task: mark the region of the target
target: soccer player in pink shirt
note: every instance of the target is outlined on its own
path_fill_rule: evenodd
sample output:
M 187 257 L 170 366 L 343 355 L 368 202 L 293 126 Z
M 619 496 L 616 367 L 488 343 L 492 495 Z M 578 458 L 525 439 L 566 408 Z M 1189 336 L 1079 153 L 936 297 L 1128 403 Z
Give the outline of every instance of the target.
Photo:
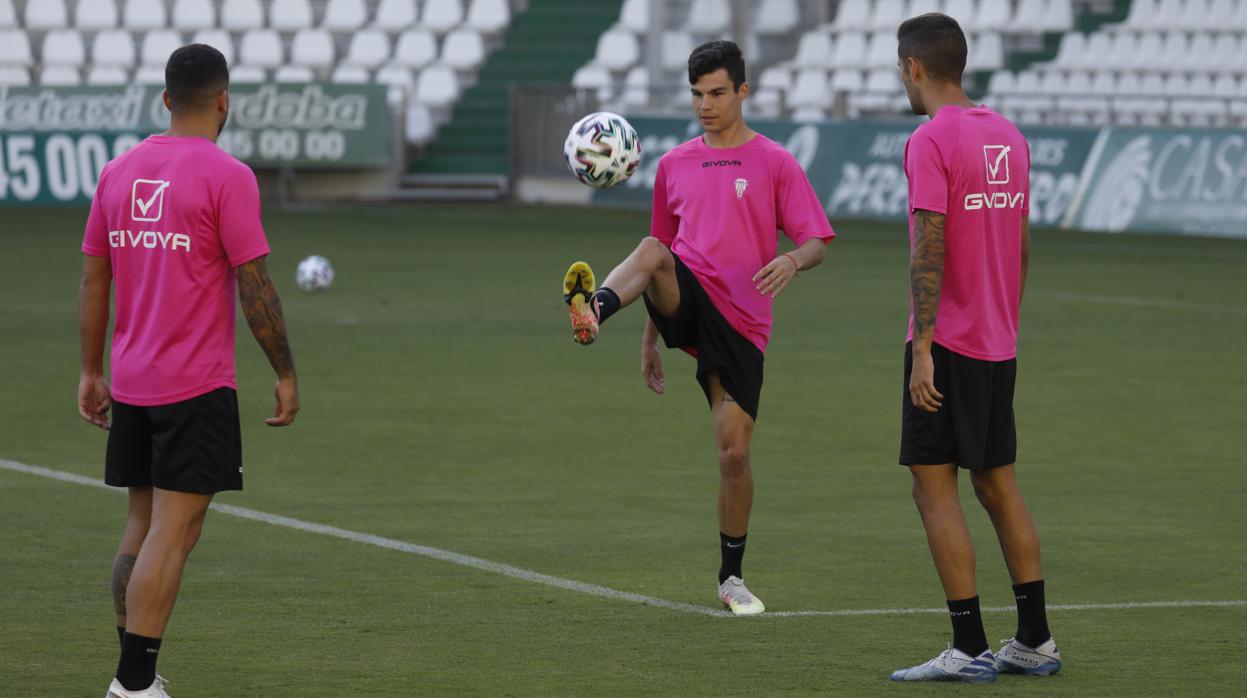
M 772 327 L 772 302 L 799 272 L 821 264 L 827 243 L 835 237 L 823 208 L 797 160 L 779 144 L 751 130 L 742 117 L 742 104 L 750 92 L 740 47 L 730 41 L 713 41 L 697 48 L 687 61 L 693 109 L 705 133 L 668 152 L 659 163 L 654 187 L 651 232 L 595 291 L 593 271 L 583 261 L 572 264 L 564 278 L 564 292 L 571 314 L 574 340 L 586 345 L 595 341 L 601 325 L 621 308 L 643 297 L 649 315 L 641 345 L 641 374 L 647 386 L 659 396 L 666 391 L 657 338 L 696 357 L 696 377 L 707 398 L 712 413 L 720 476 L 718 495 L 721 565 L 718 575 L 718 597 L 734 614 L 760 614 L 765 606 L 743 584 L 742 562 L 753 495 L 750 448 L 763 378 L 763 358 Z M 778 253 L 779 229 L 797 245 L 791 252 Z
M 1060 656 L 1047 626 L 1038 534 L 1015 481 L 1016 437 L 1013 407 L 1019 310 L 1027 271 L 1030 156 L 1027 141 L 1010 122 L 987 107 L 971 103 L 961 86 L 968 51 L 965 36 L 955 20 L 938 12 L 909 19 L 898 29 L 900 74 L 915 114 L 931 116 L 908 140 L 904 165 L 909 185 L 911 317 L 906 354 L 900 463 L 911 468 L 914 496 L 947 601 L 954 632 L 953 646 L 924 664 L 894 672 L 892 680 L 990 682 L 1001 672 L 1047 675 L 1060 670 Z M 976 588 L 974 550 L 958 496 L 958 467 L 968 470 L 976 495 L 994 525 L 1013 583 L 1018 613 L 1017 632 L 994 657 L 986 640 Z
M 241 443 L 235 372 L 235 282 L 247 321 L 277 375 L 275 411 L 266 423 L 274 427 L 292 424 L 299 408 L 298 385 L 278 294 L 266 272 L 265 259 L 270 250 L 261 224 L 259 191 L 254 173 L 214 144 L 228 114 L 228 68 L 220 51 L 198 43 L 177 49 L 167 62 L 164 101 L 172 116 L 169 131 L 149 138 L 104 166 L 83 237 L 84 269 L 81 287 L 81 373 L 77 405 L 82 418 L 109 432 L 105 468 L 107 485 L 129 488 L 127 524 L 113 565 L 112 590 L 122 654 L 107 695 L 111 698 L 158 698 L 167 695 L 156 675 L 157 656 L 188 555 L 197 542 L 209 504 L 216 492 L 242 489 Z M 111 382 L 104 377 L 103 352 L 109 317 L 110 286 L 116 288 L 116 314 L 110 362 Z

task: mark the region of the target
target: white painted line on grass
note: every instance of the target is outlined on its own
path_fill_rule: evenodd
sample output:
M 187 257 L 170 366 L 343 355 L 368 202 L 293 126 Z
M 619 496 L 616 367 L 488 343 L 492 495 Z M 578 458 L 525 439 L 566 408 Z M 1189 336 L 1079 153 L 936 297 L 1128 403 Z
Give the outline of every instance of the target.
M 458 553 L 369 534 L 357 532 L 231 505 L 213 503 L 210 509 L 231 516 L 416 555 L 573 592 L 709 617 L 734 617 L 729 611 L 693 604 L 676 602 L 558 577 Z M 1247 607 L 1247 600 L 1224 600 L 1216 601 L 1186 600 L 1174 601 L 1072 604 L 1057 604 L 1046 607 L 1051 611 L 1145 609 L 1202 607 Z M 854 617 L 929 614 L 947 614 L 947 608 L 886 608 L 882 609 L 853 609 L 822 611 L 781 611 L 763 613 L 759 618 L 831 617 Z M 102 481 L 75 474 L 21 463 L 0 458 L 0 469 L 121 493 L 122 489 L 108 486 Z M 1013 612 L 1016 608 L 1009 606 L 983 608 L 983 612 Z

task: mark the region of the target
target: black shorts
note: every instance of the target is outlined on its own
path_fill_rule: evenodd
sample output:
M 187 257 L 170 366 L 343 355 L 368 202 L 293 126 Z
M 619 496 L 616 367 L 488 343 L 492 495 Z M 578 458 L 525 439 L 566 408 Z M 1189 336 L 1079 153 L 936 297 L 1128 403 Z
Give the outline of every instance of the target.
M 716 371 L 724 389 L 752 419 L 756 422 L 763 376 L 764 354 L 750 341 L 737 332 L 719 312 L 691 270 L 673 253 L 680 297 L 674 317 L 666 318 L 656 309 L 648 297 L 643 297 L 649 314 L 668 347 L 690 350 L 697 358 L 697 379 L 710 402 L 709 374 Z
M 105 483 L 118 487 L 154 487 L 167 490 L 205 494 L 242 489 L 241 434 L 236 391 L 230 388 L 221 388 L 184 401 L 166 405 L 142 407 L 112 402 L 112 424 L 108 439 Z
M 912 405 L 909 388 L 913 362 L 911 343 L 906 346 L 903 394 L 903 410 L 900 465 L 931 465 L 953 463 L 970 470 L 983 470 L 1015 463 L 1017 447 L 1013 402 L 1017 368 L 1017 359 L 995 362 L 973 359 L 932 343 L 935 388 L 943 395 L 941 408 L 933 414 Z

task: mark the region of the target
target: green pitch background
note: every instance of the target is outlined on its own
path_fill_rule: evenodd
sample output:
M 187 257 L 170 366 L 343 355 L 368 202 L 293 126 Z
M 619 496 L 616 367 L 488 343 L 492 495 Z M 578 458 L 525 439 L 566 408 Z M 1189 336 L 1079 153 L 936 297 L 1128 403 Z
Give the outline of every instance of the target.
M 301 379 L 303 412 L 290 430 L 262 426 L 272 406 L 270 370 L 244 328 L 238 346 L 247 489 L 218 501 L 487 558 L 548 574 L 676 601 L 713 606 L 718 553 L 714 509 L 716 474 L 708 412 L 683 354 L 666 352 L 667 396 L 652 396 L 639 378 L 640 307 L 623 311 L 590 349 L 574 346 L 558 290 L 567 263 L 583 258 L 604 274 L 647 229 L 645 213 L 467 206 L 267 213 L 266 222 Z M 888 671 L 925 660 L 944 648 L 949 629 L 943 615 L 750 619 L 710 618 L 568 592 L 411 555 L 213 514 L 189 566 L 159 665 L 177 698 L 230 695 L 744 695 L 942 693 L 956 687 L 892 686 Z M 1092 603 L 1247 599 L 1247 474 L 1244 469 L 1247 320 L 1247 244 L 1233 241 L 1037 231 L 1024 313 L 1017 403 L 1022 483 L 1042 534 L 1050 603 Z M 901 227 L 840 221 L 825 266 L 804 275 L 779 299 L 754 452 L 757 497 L 745 570 L 751 586 L 773 611 L 939 607 L 941 595 L 903 469 L 897 465 L 907 250 Z M 110 560 L 125 515 L 122 496 L 0 469 L 0 674 L 6 687 L 34 696 L 99 696 L 113 673 L 117 649 L 108 590 Z M 83 210 L 6 210 L 0 271 L 0 457 L 100 478 L 104 437 L 76 417 L 76 296 Z M 1231 694 L 1240 690 L 1247 607 L 1052 611 L 1066 669 L 1051 679 L 1002 677 L 1003 690 L 1030 695 Z M 989 525 L 966 484 L 963 498 L 978 546 L 981 596 L 986 606 L 1012 605 L 1008 579 Z M 339 280 L 328 294 L 302 295 L 292 284 L 296 260 L 314 252 L 334 261 Z M 985 614 L 990 640 L 1012 635 L 1013 613 Z

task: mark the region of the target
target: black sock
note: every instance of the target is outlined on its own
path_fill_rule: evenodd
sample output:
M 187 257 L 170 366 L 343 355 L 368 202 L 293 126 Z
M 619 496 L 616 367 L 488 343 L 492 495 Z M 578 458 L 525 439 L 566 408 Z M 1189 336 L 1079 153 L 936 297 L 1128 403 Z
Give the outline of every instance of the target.
M 594 293 L 590 300 L 590 306 L 597 308 L 598 319 L 599 325 L 603 323 L 611 316 L 621 308 L 621 300 L 611 288 L 603 287 Z
M 979 596 L 962 600 L 948 600 L 947 602 L 954 633 L 953 647 L 975 658 L 989 647 L 986 638 L 981 618 Z
M 126 632 L 123 638 L 121 656 L 115 677 L 127 690 L 136 691 L 145 690 L 155 682 L 157 660 L 161 639 L 142 636 Z
M 746 536 L 732 537 L 720 532 L 721 548 L 721 566 L 718 577 L 720 585 L 730 576 L 735 576 L 743 580 L 742 563 L 745 550 Z
M 1013 584 L 1018 614 L 1018 626 L 1014 637 L 1021 643 L 1034 649 L 1051 638 L 1047 622 L 1043 579 L 1022 584 Z
M 117 626 L 117 630 L 119 642 L 124 643 L 125 627 L 123 626 Z

